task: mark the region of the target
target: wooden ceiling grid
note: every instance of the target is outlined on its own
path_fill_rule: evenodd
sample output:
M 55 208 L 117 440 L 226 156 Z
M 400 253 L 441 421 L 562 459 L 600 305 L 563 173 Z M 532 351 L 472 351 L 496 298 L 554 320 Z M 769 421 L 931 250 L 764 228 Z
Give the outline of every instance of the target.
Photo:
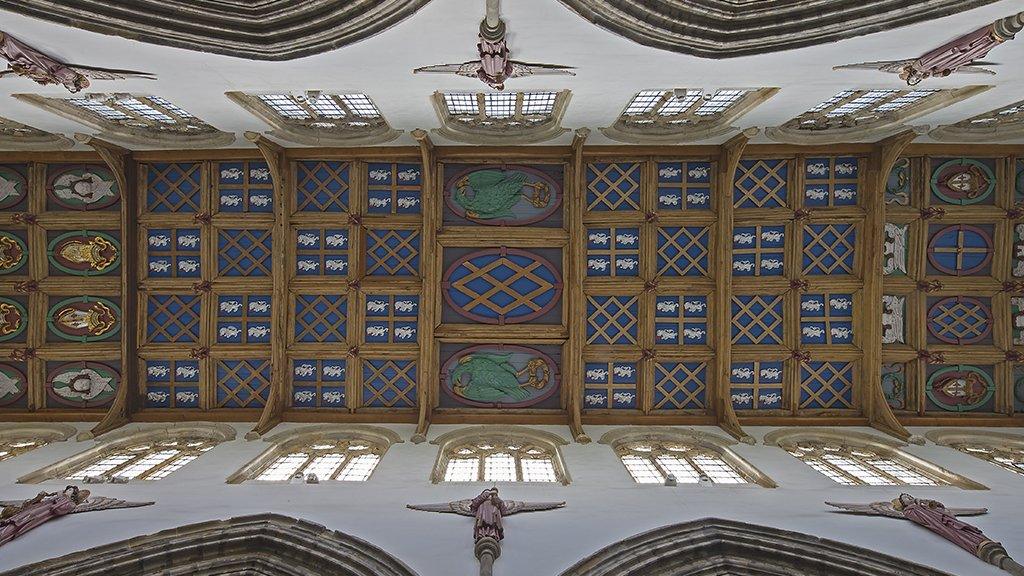
M 423 132 L 417 148 L 285 149 L 258 135 L 249 135 L 260 149 L 133 153 L 94 139 L 88 142 L 98 153 L 7 153 L 2 163 L 27 165 L 28 203 L 0 213 L 5 228 L 27 240 L 28 266 L 0 278 L 0 296 L 25 303 L 30 322 L 23 338 L 0 343 L 0 353 L 27 374 L 30 384 L 24 403 L 1 409 L 7 420 L 99 420 L 97 434 L 131 421 L 204 419 L 259 422 L 253 434 L 264 434 L 280 421 L 415 422 L 420 440 L 431 423 L 568 423 L 576 440 L 586 441 L 585 424 L 716 424 L 743 440 L 742 425 L 871 425 L 906 440 L 910 424 L 1020 425 L 1013 394 L 1024 348 L 1015 343 L 1010 297 L 1024 289 L 1012 274 L 1020 146 L 909 146 L 912 135 L 902 134 L 877 143 L 811 147 L 749 145 L 742 135 L 720 146 L 658 147 L 588 147 L 582 130 L 571 147 L 435 148 Z M 445 249 L 499 247 L 560 251 L 564 288 L 558 324 L 500 326 L 442 321 L 442 268 Z M 499 343 L 563 346 L 561 408 L 507 410 L 439 407 L 441 343 Z M 561 164 L 565 171 L 563 226 L 488 227 L 443 224 L 443 176 L 445 164 Z M 47 205 L 46 180 L 50 165 L 102 161 L 117 179 L 124 194 L 115 211 L 58 211 Z M 117 300 L 127 321 L 116 339 L 84 343 L 53 342 L 44 323 L 53 299 L 83 294 Z M 45 257 L 49 232 L 85 229 L 120 234 L 122 259 L 118 273 L 99 276 L 57 276 Z M 56 361 L 107 361 L 121 369 L 122 384 L 108 408 L 60 408 L 46 397 L 45 377 Z M 994 248 L 986 274 L 959 277 L 937 272 L 928 259 L 928 242 L 938 224 L 991 230 Z M 941 202 L 930 193 L 933 159 L 989 158 L 997 183 L 990 203 L 957 206 Z M 927 403 L 925 387 L 937 369 L 983 362 L 994 385 L 993 400 L 980 411 L 957 413 Z M 955 297 L 981 298 L 992 313 L 990 335 L 971 345 L 937 341 L 927 332 L 928 314 L 940 299 L 953 298 L 933 313 L 955 324 L 964 312 Z M 418 166 L 420 212 L 382 213 L 383 200 L 368 204 L 370 164 L 396 175 L 401 166 Z M 881 275 L 886 222 L 908 226 L 906 275 Z M 882 295 L 906 297 L 905 342 L 882 345 Z M 886 202 L 889 173 L 900 157 L 911 158 L 909 204 Z M 904 365 L 905 404 L 898 404 L 879 369 L 883 363 Z M 589 233 L 634 236 L 639 244 L 588 249 Z M 149 366 L 166 367 L 171 375 L 157 383 L 168 397 L 148 398 Z M 393 180 L 373 196 L 392 200 L 416 191 Z M 417 317 L 396 320 L 394 302 L 402 297 L 416 300 Z M 708 174 L 689 184 L 658 176 L 663 168 Z M 415 326 L 417 344 L 400 343 L 393 337 L 397 320 Z M 608 260 L 614 272 L 589 276 L 589 256 Z M 368 317 L 368 301 L 386 301 L 392 313 Z M 672 189 L 684 196 L 696 190 L 692 205 L 661 198 Z M 171 262 L 167 276 L 150 266 L 152 254 Z M 165 233 L 175 249 L 161 252 L 150 239 Z M 153 327 L 151 317 L 163 306 L 168 327 Z M 697 205 L 704 188 L 710 192 L 710 210 Z M 179 263 L 193 256 L 202 262 L 198 271 Z M 625 263 L 618 275 L 617 259 L 635 259 L 635 272 Z M 588 378 L 601 364 L 608 377 Z M 956 324 L 970 338 L 970 325 Z

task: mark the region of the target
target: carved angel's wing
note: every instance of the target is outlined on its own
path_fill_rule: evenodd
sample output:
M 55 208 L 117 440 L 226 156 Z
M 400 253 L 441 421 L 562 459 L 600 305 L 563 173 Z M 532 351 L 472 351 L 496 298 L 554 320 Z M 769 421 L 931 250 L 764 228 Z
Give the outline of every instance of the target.
M 955 516 L 974 516 L 987 514 L 988 512 L 987 508 L 947 508 L 946 511 Z
M 457 64 L 445 64 L 420 67 L 413 70 L 413 73 L 445 73 L 471 77 L 476 77 L 477 71 L 480 66 L 479 61 L 475 60 Z
M 955 73 L 979 74 L 996 75 L 996 72 L 980 66 L 974 65 L 969 65 L 967 66 L 962 66 L 956 69 Z
M 445 503 L 414 505 L 407 505 L 407 508 L 415 510 L 442 513 L 450 513 L 473 517 L 475 515 L 471 508 L 472 500 L 466 499 Z
M 835 66 L 834 65 L 833 70 L 855 69 L 861 69 L 876 70 L 893 73 L 897 72 L 905 65 L 912 62 L 912 60 L 898 60 L 894 61 L 877 61 L 857 63 Z
M 151 73 L 131 70 L 111 69 L 93 67 L 74 64 L 69 64 L 68 67 L 83 75 L 95 80 L 121 80 L 131 78 L 137 78 L 155 80 L 156 76 Z
M 890 502 L 877 502 L 866 504 L 836 503 L 832 502 L 825 502 L 826 504 L 854 514 L 871 515 L 879 515 L 897 518 L 904 518 L 903 514 L 893 508 Z
M 530 63 L 512 60 L 512 73 L 508 76 L 512 78 L 536 75 L 576 75 L 571 71 L 575 68 L 568 66 L 538 63 Z
M 91 497 L 74 508 L 71 514 L 95 511 L 115 509 L 138 507 L 146 506 L 154 504 L 154 502 L 132 502 L 114 498 L 102 497 Z
M 565 502 L 528 502 L 509 500 L 504 500 L 505 510 L 504 515 L 510 515 L 522 512 L 530 512 L 550 510 L 563 507 L 565 506 Z

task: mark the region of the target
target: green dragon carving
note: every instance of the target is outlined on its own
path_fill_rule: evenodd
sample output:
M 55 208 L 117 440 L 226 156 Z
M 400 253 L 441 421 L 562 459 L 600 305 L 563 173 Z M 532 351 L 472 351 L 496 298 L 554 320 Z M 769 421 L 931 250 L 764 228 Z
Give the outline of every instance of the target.
M 527 182 L 528 174 L 518 171 L 481 170 L 471 173 L 457 182 L 452 197 L 455 203 L 463 209 L 468 217 L 486 220 L 515 217 L 511 210 L 523 197 L 537 208 L 545 208 L 551 201 L 551 192 L 546 182 Z M 528 196 L 523 192 L 523 188 L 532 188 L 532 194 Z
M 526 388 L 542 389 L 548 382 L 550 374 L 547 363 L 539 357 L 530 358 L 525 368 L 518 370 L 510 363 L 511 353 L 474 352 L 459 359 L 458 364 L 449 375 L 453 389 L 457 394 L 470 400 L 482 402 L 494 402 L 507 398 L 519 401 L 529 399 L 530 393 Z M 529 380 L 524 383 L 518 379 L 525 374 L 529 374 Z

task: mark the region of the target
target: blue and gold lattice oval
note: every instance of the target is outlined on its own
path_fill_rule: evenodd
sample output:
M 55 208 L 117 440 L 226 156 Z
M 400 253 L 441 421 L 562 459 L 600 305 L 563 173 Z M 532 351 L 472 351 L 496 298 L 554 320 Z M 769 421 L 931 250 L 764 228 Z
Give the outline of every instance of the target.
M 442 282 L 445 300 L 459 314 L 474 321 L 490 324 L 506 324 L 527 322 L 545 314 L 558 304 L 562 290 L 562 278 L 557 269 L 548 261 L 538 255 L 522 250 L 506 248 L 475 251 L 453 263 L 445 273 Z
M 51 264 L 59 270 L 69 274 L 81 276 L 91 276 L 107 274 L 119 268 L 121 253 L 120 243 L 113 236 L 100 232 L 84 230 L 65 233 L 53 239 L 48 245 L 47 256 Z
M 14 300 L 6 298 L 0 298 L 0 342 L 8 341 L 16 338 L 23 333 L 27 325 L 27 312 L 22 304 Z
M 0 275 L 12 274 L 18 271 L 24 266 L 27 261 L 28 250 L 24 240 L 13 232 L 3 231 L 0 234 Z
M 553 214 L 561 205 L 562 187 L 548 174 L 526 166 L 510 166 L 486 165 L 471 168 L 454 175 L 445 186 L 444 198 L 448 206 L 455 214 L 477 223 L 489 225 L 520 226 L 538 222 Z
M 50 308 L 47 317 L 47 323 L 50 331 L 62 339 L 80 342 L 90 342 L 106 340 L 118 333 L 120 329 L 121 310 L 115 303 L 107 299 L 88 296 L 82 296 L 65 299 L 55 304 Z

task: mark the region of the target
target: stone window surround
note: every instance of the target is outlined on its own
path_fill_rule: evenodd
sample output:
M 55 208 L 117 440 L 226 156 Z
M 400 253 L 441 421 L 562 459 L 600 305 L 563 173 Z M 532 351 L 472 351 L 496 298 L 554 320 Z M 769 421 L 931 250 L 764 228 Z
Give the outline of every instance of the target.
M 282 116 L 258 97 L 262 92 L 253 92 L 229 91 L 224 94 L 232 101 L 273 128 L 266 134 L 280 139 L 307 146 L 335 146 L 344 147 L 383 144 L 398 138 L 404 131 L 392 129 L 382 111 L 376 122 L 360 117 L 360 121 L 370 122 L 371 126 L 361 127 L 322 129 L 305 125 L 300 121 Z M 357 90 L 332 90 L 331 94 L 363 93 Z M 374 106 L 379 108 L 374 101 Z
M 947 488 L 954 486 L 966 490 L 989 490 L 984 485 L 901 450 L 906 444 L 897 440 L 857 431 L 835 428 L 808 427 L 793 429 L 778 429 L 764 435 L 763 444 L 767 446 L 774 446 L 784 450 L 801 442 L 822 442 L 872 450 L 884 457 L 890 458 L 919 472 L 923 471 L 927 475 L 945 482 L 949 486 L 914 486 L 914 490 L 930 490 Z
M 505 442 L 512 440 L 524 441 L 547 449 L 551 454 L 557 482 L 567 486 L 571 481 L 560 447 L 570 444 L 567 440 L 554 433 L 521 426 L 507 425 L 490 425 L 463 428 L 447 432 L 429 442 L 438 446 L 438 452 L 429 480 L 435 484 L 444 482 L 446 469 L 454 448 L 465 443 L 478 441 Z
M 560 126 L 572 94 L 570 90 L 531 89 L 519 92 L 552 92 L 556 94 L 552 112 L 548 120 L 529 127 L 505 127 L 500 124 L 493 127 L 478 127 L 470 125 L 448 112 L 444 91 L 436 91 L 430 98 L 442 127 L 431 130 L 436 134 L 449 140 L 476 145 L 511 145 L 532 144 L 547 141 L 567 133 L 568 129 Z

